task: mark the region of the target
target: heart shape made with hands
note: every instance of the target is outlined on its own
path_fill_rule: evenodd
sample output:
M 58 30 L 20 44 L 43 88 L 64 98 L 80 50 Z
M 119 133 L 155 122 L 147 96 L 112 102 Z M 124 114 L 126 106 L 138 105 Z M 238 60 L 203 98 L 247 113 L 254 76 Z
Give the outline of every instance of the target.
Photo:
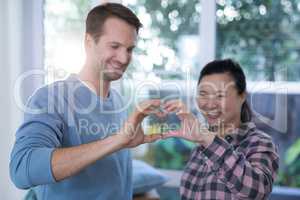
M 180 129 L 181 127 L 181 122 L 180 117 L 176 114 L 178 114 L 180 110 L 179 105 L 174 105 L 173 106 L 174 103 L 180 100 L 172 100 L 168 101 L 162 101 L 160 105 L 156 107 L 152 107 L 154 108 L 153 113 L 151 113 L 148 117 L 147 122 L 144 128 L 147 135 L 162 134 L 172 131 L 176 131 Z M 173 105 L 172 107 L 171 110 L 169 105 Z

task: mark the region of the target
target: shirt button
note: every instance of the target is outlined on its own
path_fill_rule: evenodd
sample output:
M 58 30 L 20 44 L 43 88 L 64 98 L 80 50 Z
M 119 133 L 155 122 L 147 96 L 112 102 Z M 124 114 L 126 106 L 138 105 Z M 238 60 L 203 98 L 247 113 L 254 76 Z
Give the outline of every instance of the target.
M 219 177 L 223 177 L 223 173 L 221 171 L 217 171 L 216 175 Z
M 213 166 L 212 170 L 215 172 L 219 171 L 220 166 L 217 166 L 215 163 L 215 166 Z
M 226 135 L 228 136 L 225 136 L 225 140 L 230 143 L 232 141 L 232 137 L 230 135 Z

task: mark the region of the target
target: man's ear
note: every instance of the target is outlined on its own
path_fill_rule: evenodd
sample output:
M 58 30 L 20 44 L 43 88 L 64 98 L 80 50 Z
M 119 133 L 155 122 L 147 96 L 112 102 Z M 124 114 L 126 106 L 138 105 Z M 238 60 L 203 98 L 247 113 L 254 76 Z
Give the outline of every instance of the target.
M 85 40 L 84 45 L 85 43 L 85 48 L 86 50 L 92 47 L 93 42 L 94 44 L 94 39 L 93 38 L 90 34 L 86 33 L 85 35 L 85 39 L 84 42 Z

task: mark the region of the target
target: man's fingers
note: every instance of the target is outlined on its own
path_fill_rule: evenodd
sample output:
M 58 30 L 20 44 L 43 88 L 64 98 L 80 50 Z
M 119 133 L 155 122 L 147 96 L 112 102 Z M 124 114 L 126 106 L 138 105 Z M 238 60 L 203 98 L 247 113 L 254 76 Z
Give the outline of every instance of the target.
M 172 108 L 176 108 L 180 107 L 180 100 L 169 100 L 171 101 L 167 101 L 167 102 L 163 104 L 163 108 L 166 110 L 171 110 Z
M 180 109 L 177 104 L 173 104 L 169 105 L 165 107 L 164 106 L 164 110 L 170 113 L 171 112 L 178 112 L 179 109 L 180 111 Z
M 147 115 L 149 114 L 158 112 L 161 104 L 161 100 L 159 99 L 149 99 L 151 100 L 147 100 L 137 105 L 137 109 L 139 112 L 144 114 Z
M 157 140 L 162 139 L 162 135 L 160 134 L 155 134 L 151 135 L 145 135 L 144 138 L 144 143 L 151 143 L 156 141 Z
M 174 100 L 169 100 L 163 104 L 165 105 L 163 106 L 167 106 L 166 107 L 170 105 L 179 104 L 180 104 L 181 100 L 177 99 L 172 99 Z
M 153 108 L 153 109 L 159 107 L 161 103 L 161 100 L 159 99 L 149 99 L 151 100 L 147 100 L 142 103 L 144 108 L 144 109 Z

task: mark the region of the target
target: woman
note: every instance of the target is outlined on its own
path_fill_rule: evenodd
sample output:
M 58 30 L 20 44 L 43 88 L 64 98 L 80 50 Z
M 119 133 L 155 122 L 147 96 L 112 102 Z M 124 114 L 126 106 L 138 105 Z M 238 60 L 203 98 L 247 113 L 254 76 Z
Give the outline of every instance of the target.
M 164 108 L 167 112 L 176 112 L 182 122 L 180 130 L 165 133 L 164 138 L 173 137 L 179 137 L 184 138 L 199 144 L 192 152 L 190 159 L 185 168 L 181 181 L 180 192 L 182 199 L 226 199 L 230 200 L 235 199 L 266 199 L 272 190 L 272 186 L 278 169 L 279 158 L 274 144 L 269 136 L 256 128 L 251 121 L 251 111 L 246 100 L 246 83 L 245 76 L 239 64 L 229 59 L 224 60 L 217 60 L 207 64 L 202 70 L 198 82 L 198 90 L 197 103 L 210 128 L 201 124 L 193 114 L 189 112 L 184 103 L 178 100 L 173 100 L 165 103 Z

